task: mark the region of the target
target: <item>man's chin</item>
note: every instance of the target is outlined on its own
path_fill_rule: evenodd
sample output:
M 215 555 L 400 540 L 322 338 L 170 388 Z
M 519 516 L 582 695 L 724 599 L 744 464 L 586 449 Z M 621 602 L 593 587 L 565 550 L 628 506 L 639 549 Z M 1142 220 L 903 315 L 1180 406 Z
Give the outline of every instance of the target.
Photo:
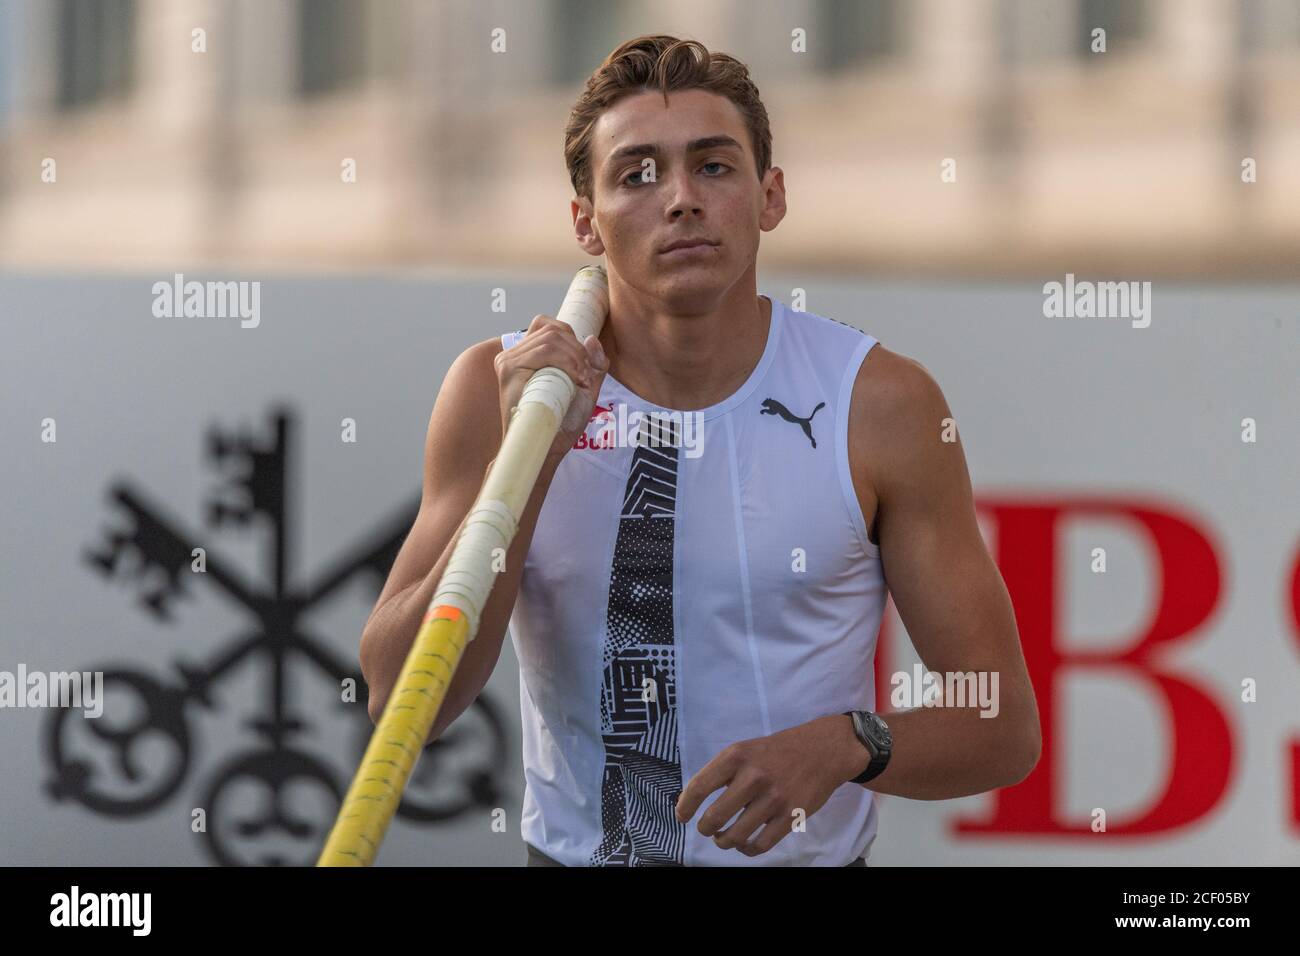
M 661 300 L 675 311 L 687 314 L 707 311 L 715 307 L 725 294 L 728 285 L 726 278 L 715 272 L 700 270 L 683 271 L 681 275 L 666 275 L 659 284 Z

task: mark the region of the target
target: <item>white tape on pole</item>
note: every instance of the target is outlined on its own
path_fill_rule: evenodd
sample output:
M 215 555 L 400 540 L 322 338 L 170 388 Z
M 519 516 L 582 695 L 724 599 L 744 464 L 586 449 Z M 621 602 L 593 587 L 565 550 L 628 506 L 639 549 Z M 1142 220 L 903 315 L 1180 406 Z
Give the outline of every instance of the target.
M 537 370 L 525 385 L 520 401 L 510 420 L 499 453 L 472 508 L 430 606 L 452 605 L 467 614 L 469 640 L 474 639 L 495 575 L 492 553 L 498 548 L 507 553 L 546 456 L 576 392 L 576 385 L 563 370 L 551 367 Z M 589 334 L 599 335 L 609 311 L 607 276 L 602 265 L 583 267 L 574 278 L 555 318 L 571 326 L 580 342 Z

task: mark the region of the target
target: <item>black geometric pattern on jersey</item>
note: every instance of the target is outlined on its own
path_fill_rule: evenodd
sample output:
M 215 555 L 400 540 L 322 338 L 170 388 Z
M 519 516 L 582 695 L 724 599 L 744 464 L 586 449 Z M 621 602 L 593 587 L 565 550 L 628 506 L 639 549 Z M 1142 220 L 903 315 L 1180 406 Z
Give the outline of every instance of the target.
M 677 736 L 675 635 L 673 623 L 673 562 L 679 443 L 675 424 L 662 421 L 658 430 L 643 418 L 625 489 L 611 571 L 603 662 L 600 716 L 605 758 L 601 795 L 602 838 L 589 865 L 654 866 L 683 865 L 686 826 L 677 821 L 673 810 L 683 787 Z
M 820 402 L 806 418 L 797 416 L 791 412 L 780 402 L 771 398 L 767 398 L 761 403 L 760 414 L 769 415 L 779 415 L 782 419 L 799 425 L 811 443 L 813 450 L 818 446 L 812 432 L 811 425 L 812 419 L 818 410 L 825 406 L 826 402 Z

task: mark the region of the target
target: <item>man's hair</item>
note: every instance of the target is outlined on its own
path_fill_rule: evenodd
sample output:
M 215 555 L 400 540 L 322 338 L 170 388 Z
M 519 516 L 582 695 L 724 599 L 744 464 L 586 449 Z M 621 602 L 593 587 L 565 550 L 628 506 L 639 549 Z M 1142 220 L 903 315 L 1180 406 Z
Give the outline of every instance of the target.
M 624 97 L 646 91 L 662 91 L 667 106 L 669 91 L 699 88 L 719 94 L 733 102 L 744 117 L 749 133 L 760 180 L 771 164 L 771 134 L 767 112 L 745 64 L 725 53 L 710 52 L 701 42 L 664 35 L 647 35 L 625 42 L 611 52 L 588 79 L 583 92 L 572 109 L 565 131 L 565 157 L 575 194 L 591 200 L 593 183 L 590 149 L 591 135 L 601 113 Z

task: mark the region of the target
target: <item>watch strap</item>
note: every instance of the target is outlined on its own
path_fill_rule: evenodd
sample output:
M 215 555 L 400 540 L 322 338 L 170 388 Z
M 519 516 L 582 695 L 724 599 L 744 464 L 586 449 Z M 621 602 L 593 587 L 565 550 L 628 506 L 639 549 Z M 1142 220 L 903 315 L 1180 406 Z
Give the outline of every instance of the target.
M 886 767 L 892 753 L 892 743 L 887 726 L 878 716 L 867 711 L 849 711 L 844 714 L 850 717 L 853 723 L 855 735 L 871 755 L 871 759 L 864 771 L 849 781 L 858 784 L 865 783 L 880 775 Z M 865 725 L 868 718 L 878 721 L 884 730 L 884 739 L 878 742 L 867 730 Z

